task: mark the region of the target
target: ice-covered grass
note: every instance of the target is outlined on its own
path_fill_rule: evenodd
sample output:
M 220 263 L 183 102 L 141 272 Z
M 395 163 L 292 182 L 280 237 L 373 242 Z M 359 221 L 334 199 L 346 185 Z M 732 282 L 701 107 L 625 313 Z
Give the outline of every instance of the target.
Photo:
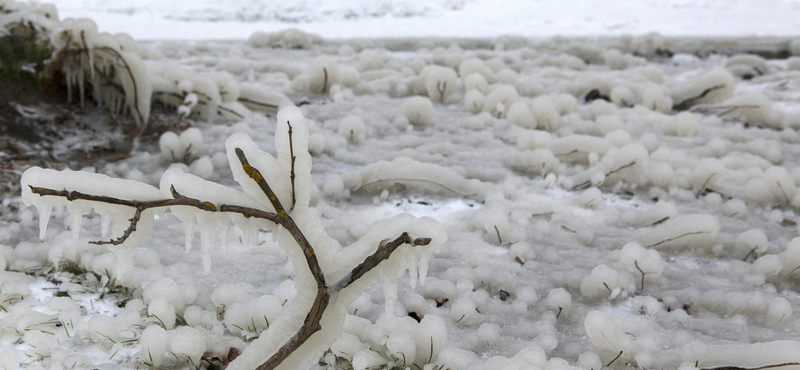
M 184 85 L 186 92 L 217 93 L 220 106 L 237 95 L 270 104 L 242 119 L 221 116 L 209 123 L 199 111 L 188 117 L 195 127 L 144 145 L 128 159 L 83 170 L 126 180 L 112 182 L 99 175 L 83 175 L 83 183 L 71 183 L 42 169 L 37 177 L 51 186 L 71 185 L 105 195 L 165 196 L 156 186 L 210 196 L 214 202 L 259 202 L 235 192 L 242 170 L 229 167 L 228 136 L 250 151 L 261 150 L 289 158 L 274 136 L 285 134 L 272 116 L 288 99 L 303 106 L 313 167 L 303 197 L 325 233 L 342 246 L 370 237 L 375 221 L 407 213 L 441 221 L 449 239 L 430 262 L 426 284 L 412 288 L 411 280 L 401 277 L 394 306 L 378 285 L 352 297 L 340 334 L 315 366 L 323 368 L 412 367 L 463 370 L 510 368 L 622 368 L 671 369 L 728 365 L 753 366 L 796 361 L 800 279 L 798 221 L 800 74 L 795 60 L 718 55 L 700 58 L 713 44 L 651 36 L 611 39 L 595 43 L 569 38 L 536 41 L 509 39 L 495 49 L 485 41 L 415 40 L 330 41 L 292 32 L 266 36 L 265 42 L 153 42 L 145 45 L 160 57 L 143 61 L 161 76 L 210 76 Z M 120 248 L 91 245 L 108 228 L 115 237 L 127 222 L 133 212 L 110 208 L 91 213 L 85 204 L 73 204 L 66 218 L 54 215 L 40 242 L 36 214 L 15 195 L 5 198 L 0 244 L 0 305 L 0 341 L 14 352 L 0 351 L 0 360 L 48 370 L 75 363 L 100 368 L 172 367 L 224 365 L 254 341 L 267 343 L 281 317 L 306 315 L 286 309 L 295 297 L 298 271 L 271 231 L 181 211 L 156 215 L 149 236 L 138 243 L 123 266 L 112 251 Z M 203 247 L 186 251 L 187 232 L 201 235 Z M 278 197 L 288 202 L 290 184 L 276 182 Z M 755 44 L 726 42 L 721 50 L 747 49 Z M 199 228 L 186 228 L 183 221 L 201 217 Z M 756 44 L 758 50 L 791 46 Z M 183 73 L 160 69 L 179 65 Z M 226 232 L 210 232 L 224 222 Z

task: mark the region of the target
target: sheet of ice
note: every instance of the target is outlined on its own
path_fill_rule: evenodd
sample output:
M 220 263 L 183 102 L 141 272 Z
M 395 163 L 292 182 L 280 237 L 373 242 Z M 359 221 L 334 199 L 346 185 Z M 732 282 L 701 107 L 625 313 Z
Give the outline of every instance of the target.
M 661 33 L 668 35 L 693 36 L 701 35 L 710 36 L 793 35 L 800 30 L 797 20 L 800 13 L 800 4 L 793 0 L 770 0 L 767 6 L 760 0 L 717 0 L 700 2 L 684 0 L 652 1 L 602 0 L 577 0 L 550 2 L 475 0 L 419 2 L 408 0 L 342 2 L 338 0 L 310 0 L 298 2 L 240 0 L 214 1 L 210 0 L 166 3 L 154 0 L 146 1 L 54 0 L 62 17 L 94 17 L 102 29 L 114 32 L 125 31 L 139 39 L 244 39 L 257 30 L 272 31 L 293 27 L 333 38 L 412 36 L 439 37 L 490 37 L 509 34 L 532 36 L 548 36 L 552 35 L 585 36 Z

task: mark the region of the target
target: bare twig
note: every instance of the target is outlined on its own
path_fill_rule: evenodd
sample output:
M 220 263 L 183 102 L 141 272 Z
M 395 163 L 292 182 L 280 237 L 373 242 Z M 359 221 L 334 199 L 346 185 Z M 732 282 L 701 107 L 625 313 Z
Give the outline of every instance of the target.
M 328 88 L 327 86 L 328 82 L 328 73 L 327 68 L 323 68 L 323 72 L 324 76 L 322 93 L 323 93 L 327 92 Z
M 645 279 L 645 275 L 650 274 L 643 271 L 638 264 L 638 260 L 635 260 L 635 266 L 637 270 L 641 273 L 641 288 L 640 292 L 644 290 Z
M 288 120 L 287 122 L 288 128 L 289 144 L 291 161 L 290 178 L 291 182 L 292 198 L 292 206 L 294 207 L 296 203 L 296 199 L 295 180 L 296 177 L 295 172 L 295 165 L 296 157 L 293 151 L 293 145 L 292 134 L 293 132 L 291 124 Z
M 242 103 L 254 105 L 263 107 L 269 109 L 277 110 L 279 107 L 276 105 L 260 102 L 245 98 L 241 97 L 240 96 L 237 100 Z
M 368 257 L 360 264 L 354 268 L 348 276 L 335 286 L 340 290 L 345 288 L 360 278 L 366 273 L 375 267 L 381 262 L 389 258 L 394 251 L 399 247 L 405 244 L 409 244 L 413 246 L 422 246 L 427 245 L 431 242 L 431 238 L 420 238 L 414 239 L 410 237 L 408 233 L 404 232 L 403 234 L 394 240 L 390 241 L 388 239 L 381 242 L 376 252 Z
M 623 351 L 620 351 L 618 355 L 605 366 L 608 367 L 612 365 L 616 360 L 620 358 L 623 353 Z
M 635 165 L 636 165 L 637 161 L 633 161 L 633 162 L 623 165 L 618 168 L 607 173 L 606 172 L 606 177 L 608 177 L 627 168 L 631 167 Z
M 685 110 L 690 108 L 694 103 L 703 98 L 713 91 L 725 88 L 727 86 L 724 84 L 719 84 L 721 85 L 716 85 L 706 89 L 699 95 L 685 100 L 675 105 L 674 110 Z
M 747 259 L 757 251 L 758 247 L 757 245 L 756 247 L 752 248 L 750 252 L 743 258 L 743 261 L 747 261 Z
M 698 231 L 696 232 L 690 232 L 677 236 L 673 238 L 669 238 L 650 245 L 645 246 L 649 248 L 655 247 L 665 243 L 679 239 L 688 236 L 706 234 L 710 233 L 706 231 Z

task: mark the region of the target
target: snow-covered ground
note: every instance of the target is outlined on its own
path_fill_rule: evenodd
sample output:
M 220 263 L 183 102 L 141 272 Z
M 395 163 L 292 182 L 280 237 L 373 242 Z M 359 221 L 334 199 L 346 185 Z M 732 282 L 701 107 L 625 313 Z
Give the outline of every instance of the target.
M 561 35 L 569 36 L 638 35 L 655 32 L 673 36 L 712 36 L 793 35 L 800 33 L 800 0 L 568 0 L 560 1 L 436 0 L 432 1 L 398 0 L 371 1 L 311 0 L 286 1 L 226 0 L 171 1 L 151 0 L 55 0 L 62 17 L 89 17 L 95 19 L 104 31 L 129 33 L 138 39 L 244 39 L 257 30 L 272 31 L 294 27 L 330 38 L 381 37 L 490 37 L 502 35 L 544 36 Z
M 800 43 L 790 37 L 797 30 L 797 1 L 721 2 L 583 2 L 573 19 L 555 15 L 567 6 L 513 3 L 534 15 L 529 16 L 481 1 L 359 3 L 345 12 L 325 12 L 329 5 L 307 2 L 278 4 L 299 28 L 320 31 L 347 22 L 336 37 L 435 35 L 439 38 L 332 40 L 299 32 L 249 34 L 287 24 L 246 17 L 233 1 L 224 12 L 214 12 L 211 1 L 179 6 L 149 2 L 101 2 L 92 12 L 102 31 L 124 31 L 155 40 L 133 45 L 119 41 L 131 60 L 142 60 L 154 91 L 154 110 L 175 111 L 167 92 L 212 95 L 254 85 L 296 103 L 308 122 L 311 169 L 310 213 L 295 215 L 304 229 L 320 223 L 324 231 L 309 233 L 312 241 L 336 240 L 317 249 L 325 269 L 338 269 L 324 253 L 368 237 L 375 222 L 404 213 L 436 219 L 447 231 L 447 241 L 430 261 L 426 284 L 412 288 L 408 273 L 400 278 L 396 304 L 384 304 L 393 297 L 391 276 L 370 287 L 349 306 L 343 334 L 313 369 L 513 370 L 692 369 L 729 365 L 748 367 L 800 361 L 800 227 L 800 57 Z M 241 220 L 232 228 L 227 217 L 193 228 L 194 248 L 187 252 L 185 214 L 156 214 L 154 227 L 128 256 L 113 247 L 92 244 L 108 225 L 116 237 L 127 227 L 132 209 L 107 217 L 87 212 L 86 203 L 72 203 L 63 214 L 25 206 L 18 193 L 3 199 L 0 244 L 0 368 L 52 369 L 73 368 L 124 369 L 210 367 L 225 364 L 241 350 L 248 360 L 259 354 L 247 344 L 270 345 L 268 338 L 292 335 L 268 328 L 282 316 L 303 319 L 305 312 L 291 311 L 299 271 L 274 236 L 286 247 L 285 233 L 260 229 L 253 240 Z M 247 134 L 261 150 L 287 158 L 275 112 L 254 112 L 245 119 L 203 118 L 210 101 L 203 96 L 188 119 L 195 128 L 145 143 L 129 157 L 82 170 L 159 186 L 166 171 L 174 181 L 176 168 L 257 197 L 230 152 Z M 67 173 L 55 175 L 32 170 L 27 180 L 36 185 L 151 197 L 160 196 L 156 189 Z M 534 34 L 606 35 L 600 41 L 567 37 L 467 39 L 446 36 L 496 36 L 505 32 Z M 476 18 L 482 10 L 490 21 L 446 31 L 449 23 Z M 181 193 L 223 198 L 224 192 L 179 187 Z M 68 16 L 89 1 L 64 1 L 61 16 Z M 727 39 L 700 36 L 755 34 L 786 37 Z M 693 38 L 613 35 L 654 31 Z M 235 41 L 169 40 L 170 38 L 239 38 Z M 395 238 L 398 225 L 382 224 L 386 238 Z M 752 50 L 781 59 L 731 55 Z M 500 13 L 534 23 L 504 22 Z M 359 28 L 379 25 L 384 33 L 371 34 Z M 551 29 L 530 19 L 553 19 Z M 490 31 L 492 18 L 503 32 Z M 248 206 L 270 208 L 254 199 Z

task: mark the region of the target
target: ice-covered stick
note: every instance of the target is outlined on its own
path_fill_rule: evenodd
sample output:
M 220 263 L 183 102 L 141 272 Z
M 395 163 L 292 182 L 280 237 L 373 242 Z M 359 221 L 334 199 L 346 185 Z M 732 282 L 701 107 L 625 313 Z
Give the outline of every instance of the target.
M 134 215 L 130 220 L 130 225 L 118 239 L 91 242 L 100 245 L 119 245 L 125 242 L 136 229 L 137 224 L 140 220 L 142 212 L 148 209 L 176 206 L 189 206 L 208 212 L 220 212 L 237 213 L 247 217 L 261 218 L 278 223 L 279 219 L 276 214 L 253 208 L 234 205 L 223 205 L 218 209 L 213 203 L 183 196 L 172 188 L 173 198 L 147 201 L 124 199 L 115 197 L 94 195 L 72 190 L 57 190 L 28 184 L 33 195 L 62 197 L 69 201 L 81 200 L 130 207 L 135 209 Z

